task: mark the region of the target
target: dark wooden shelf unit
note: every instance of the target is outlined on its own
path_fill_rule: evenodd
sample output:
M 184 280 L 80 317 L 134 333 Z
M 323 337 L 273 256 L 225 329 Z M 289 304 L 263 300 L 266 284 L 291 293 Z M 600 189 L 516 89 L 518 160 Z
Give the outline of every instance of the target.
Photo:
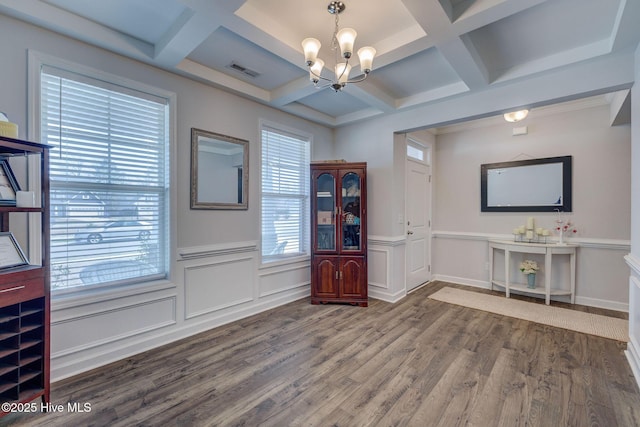
M 366 196 L 366 163 L 323 162 L 311 164 L 311 238 L 312 248 L 311 271 L 311 304 L 334 302 L 368 306 Z
M 27 168 L 37 167 L 37 171 L 20 171 L 22 176 L 39 176 L 39 182 L 37 186 L 39 207 L 0 206 L 0 231 L 24 236 L 28 243 L 38 245 L 41 259 L 30 260 L 28 265 L 9 268 L 0 268 L 0 402 L 25 403 L 40 397 L 47 404 L 50 400 L 50 295 L 49 272 L 49 191 L 48 146 L 33 142 L 4 137 L 0 137 L 0 157 L 8 159 L 11 166 L 11 158 L 21 156 L 34 156 L 17 163 Z M 35 236 L 24 228 L 32 221 L 39 221 L 40 235 Z M 19 221 L 16 230 L 9 221 L 15 215 L 24 215 L 29 217 L 24 221 Z M 0 411 L 0 417 L 7 414 Z M 26 255 L 30 252 L 23 248 Z M 37 212 L 41 215 L 30 215 Z

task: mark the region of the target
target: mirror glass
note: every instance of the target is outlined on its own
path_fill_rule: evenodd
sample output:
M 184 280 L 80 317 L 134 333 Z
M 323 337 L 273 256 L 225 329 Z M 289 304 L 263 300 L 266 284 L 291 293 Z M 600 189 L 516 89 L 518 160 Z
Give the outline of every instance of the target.
M 481 211 L 486 212 L 503 212 L 512 211 L 527 212 L 562 211 L 571 212 L 571 156 L 525 160 L 481 165 Z
M 248 189 L 248 159 L 249 141 L 236 138 L 203 130 L 192 128 L 191 137 L 191 209 L 248 209 L 247 197 Z

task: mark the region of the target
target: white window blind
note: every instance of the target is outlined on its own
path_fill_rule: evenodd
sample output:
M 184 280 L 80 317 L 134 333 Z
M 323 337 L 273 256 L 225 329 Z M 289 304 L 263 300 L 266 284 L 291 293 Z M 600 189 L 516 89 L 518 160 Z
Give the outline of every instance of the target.
M 168 190 L 168 101 L 162 98 L 54 68 L 44 67 L 41 73 L 41 140 L 50 145 L 51 285 L 54 291 L 88 286 L 125 284 L 166 277 L 167 268 Z
M 266 126 L 262 126 L 262 175 L 261 179 L 262 191 L 262 257 L 267 261 L 295 255 L 303 255 L 308 253 L 309 229 L 309 175 L 310 143 L 309 139 Z

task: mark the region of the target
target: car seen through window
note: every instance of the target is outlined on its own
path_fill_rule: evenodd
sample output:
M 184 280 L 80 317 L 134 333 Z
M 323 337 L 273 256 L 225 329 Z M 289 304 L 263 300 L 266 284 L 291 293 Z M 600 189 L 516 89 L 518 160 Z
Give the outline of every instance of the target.
M 103 226 L 97 227 L 89 227 L 80 229 L 76 232 L 75 237 L 76 242 L 81 243 L 97 244 L 107 240 L 148 240 L 151 234 L 152 228 L 152 224 L 141 221 L 114 221 Z

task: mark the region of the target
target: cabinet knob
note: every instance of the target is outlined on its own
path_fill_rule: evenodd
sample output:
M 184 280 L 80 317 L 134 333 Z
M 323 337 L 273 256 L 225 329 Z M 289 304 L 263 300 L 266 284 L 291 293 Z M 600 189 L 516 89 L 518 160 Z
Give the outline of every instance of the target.
M 413 235 L 414 233 L 414 232 L 410 230 L 408 231 L 407 232 L 408 235 Z

